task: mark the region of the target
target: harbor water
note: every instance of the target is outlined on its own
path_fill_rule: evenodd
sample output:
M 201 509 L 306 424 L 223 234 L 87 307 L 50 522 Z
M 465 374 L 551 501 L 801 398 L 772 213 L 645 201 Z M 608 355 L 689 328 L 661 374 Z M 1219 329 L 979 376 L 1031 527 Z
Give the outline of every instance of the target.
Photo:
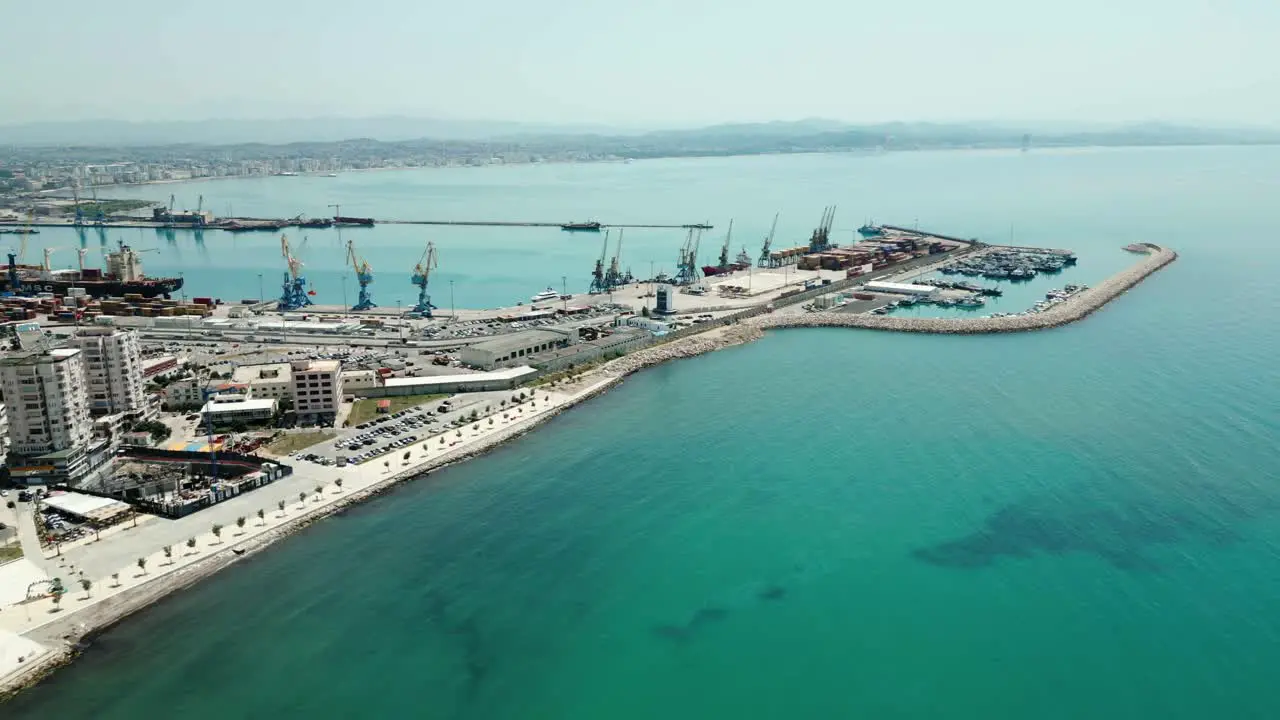
M 899 335 L 851 330 L 787 330 L 745 346 L 653 368 L 489 455 L 419 480 L 314 526 L 109 630 L 74 664 L 2 708 L 5 720 L 278 717 L 599 718 L 1271 718 L 1280 713 L 1273 669 L 1280 664 L 1280 466 L 1274 358 L 1280 346 L 1272 201 L 1280 192 L 1280 147 L 1060 152 L 797 156 L 440 172 L 461 179 L 431 195 L 426 171 L 341 176 L 344 214 L 410 216 L 419 206 L 447 206 L 449 215 L 631 219 L 729 217 L 761 236 L 778 206 L 797 237 L 830 201 L 847 208 L 851 227 L 870 216 L 962 235 L 1007 236 L 1011 222 L 1020 244 L 1074 249 L 1081 264 L 1044 285 L 1098 281 L 1134 260 L 1121 246 L 1144 240 L 1175 247 L 1181 259 L 1081 323 L 1049 331 L 988 337 Z M 377 253 L 447 234 L 457 264 L 486 257 L 498 279 L 468 298 L 477 303 L 537 289 L 592 254 L 593 238 L 512 230 L 480 235 L 521 251 L 507 256 L 443 230 L 376 227 Z M 292 214 L 335 201 L 326 191 L 280 190 L 300 178 L 200 183 L 206 198 L 234 197 L 237 213 Z M 251 241 L 205 235 L 217 273 L 257 272 L 248 254 L 215 252 L 214 243 Z M 361 182 L 387 199 L 382 206 L 345 200 Z M 656 237 L 635 242 L 637 260 L 664 242 Z M 259 209 L 248 206 L 253 182 L 266 189 Z

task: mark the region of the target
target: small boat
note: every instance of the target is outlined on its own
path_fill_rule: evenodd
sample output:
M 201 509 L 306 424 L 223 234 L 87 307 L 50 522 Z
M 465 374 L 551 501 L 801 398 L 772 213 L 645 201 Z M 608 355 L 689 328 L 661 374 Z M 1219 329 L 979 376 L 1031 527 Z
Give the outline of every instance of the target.
M 530 298 L 530 302 L 535 303 L 551 300 L 559 299 L 560 295 L 557 291 L 550 287 L 545 290 L 534 295 Z
M 599 232 L 603 227 L 601 223 L 593 221 L 585 222 L 568 223 L 560 226 L 563 231 L 574 231 Z
M 869 222 L 858 228 L 857 232 L 864 238 L 877 237 L 884 236 L 884 229 Z
M 240 556 L 245 554 L 246 550 L 241 548 L 232 548 L 233 555 Z

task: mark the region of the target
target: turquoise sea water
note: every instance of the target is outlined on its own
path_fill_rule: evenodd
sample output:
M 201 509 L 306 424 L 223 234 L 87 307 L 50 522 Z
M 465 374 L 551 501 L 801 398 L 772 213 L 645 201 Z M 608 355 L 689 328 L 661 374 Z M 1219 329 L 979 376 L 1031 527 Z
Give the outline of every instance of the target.
M 1280 665 L 1280 502 L 1277 261 L 1270 201 L 1280 192 L 1280 149 L 1203 149 L 1014 154 L 973 153 L 681 161 L 680 173 L 723 179 L 687 190 L 723 207 L 777 204 L 764 190 L 777 178 L 819 178 L 802 195 L 852 197 L 883 220 L 918 214 L 922 225 L 967 235 L 1016 233 L 1021 241 L 1079 250 L 1081 280 L 1093 283 L 1132 260 L 1117 248 L 1136 239 L 1167 243 L 1182 253 L 1179 261 L 1082 323 L 1051 331 L 998 337 L 925 337 L 838 330 L 782 331 L 745 346 L 652 369 L 486 457 L 430 476 L 312 528 L 105 633 L 79 662 L 2 708 L 8 718 L 436 717 L 441 718 L 1273 718 L 1280 710 L 1273 670 Z M 859 162 L 891 167 L 878 179 L 829 172 Z M 634 197 L 680 195 L 660 183 Z M 725 193 L 746 183 L 759 188 L 755 199 Z M 646 165 L 600 166 L 604 175 Z

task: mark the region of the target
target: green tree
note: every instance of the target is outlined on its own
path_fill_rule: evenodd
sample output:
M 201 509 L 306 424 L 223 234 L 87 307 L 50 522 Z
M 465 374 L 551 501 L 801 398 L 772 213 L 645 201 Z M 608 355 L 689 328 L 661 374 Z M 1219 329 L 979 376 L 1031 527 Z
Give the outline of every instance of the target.
M 278 509 L 281 513 L 281 517 L 285 515 L 285 511 L 286 503 L 284 500 L 280 500 L 277 504 Z
M 243 516 L 238 516 L 236 522 L 237 528 L 241 530 L 241 534 L 243 534 L 243 529 L 246 523 L 246 518 Z
M 335 479 L 335 484 L 337 487 L 339 492 L 341 492 L 342 487 L 343 483 L 343 478 L 339 477 L 339 478 Z
M 299 497 L 300 506 L 305 506 L 306 492 L 300 492 L 298 497 Z
M 168 562 L 167 564 L 172 564 L 172 545 L 165 545 L 162 549 L 165 557 Z
M 64 593 L 64 591 L 60 586 L 56 586 L 51 591 L 51 598 L 54 604 L 53 612 L 58 612 L 60 609 L 60 603 Z
M 263 509 L 259 509 L 255 512 L 260 522 L 259 525 L 265 525 L 265 512 Z
M 87 578 L 81 578 L 79 582 L 82 588 L 86 594 L 85 599 L 88 599 L 90 596 L 90 592 L 92 585 L 92 581 Z
M 190 549 L 195 551 L 197 544 L 196 538 L 192 537 L 186 541 L 186 546 Z
M 113 582 L 113 587 L 119 587 L 119 573 L 117 572 L 111 574 L 111 578 Z
M 137 566 L 141 570 L 141 574 L 146 575 L 146 568 L 147 560 L 143 557 L 139 557 L 136 562 Z
M 216 523 L 212 525 L 211 532 L 219 542 L 220 540 L 221 533 L 224 526 Z
M 315 488 L 316 502 L 320 502 L 323 492 L 323 485 L 317 484 Z

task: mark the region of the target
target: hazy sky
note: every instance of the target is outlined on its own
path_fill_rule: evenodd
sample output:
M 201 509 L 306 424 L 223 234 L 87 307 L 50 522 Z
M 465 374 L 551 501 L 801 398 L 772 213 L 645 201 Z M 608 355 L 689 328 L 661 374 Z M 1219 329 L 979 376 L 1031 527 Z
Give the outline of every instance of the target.
M 823 117 L 853 121 L 1010 119 L 1023 120 L 1175 120 L 1280 125 L 1280 0 L 1076 0 L 1051 4 L 1025 0 L 570 0 L 133 0 L 120 1 L 0 1 L 0 123 L 93 119 L 164 120 L 402 114 L 443 118 L 665 126 Z

